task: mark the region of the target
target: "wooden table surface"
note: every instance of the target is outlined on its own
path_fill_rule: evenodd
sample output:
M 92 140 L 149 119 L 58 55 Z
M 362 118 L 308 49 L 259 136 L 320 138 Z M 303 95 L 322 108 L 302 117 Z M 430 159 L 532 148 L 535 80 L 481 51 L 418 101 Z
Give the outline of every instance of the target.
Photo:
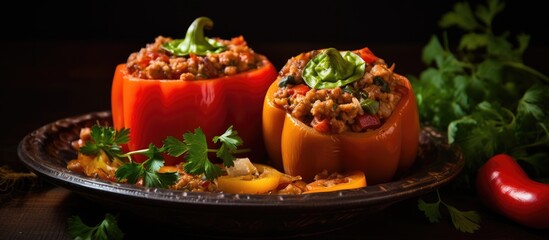
M 19 161 L 17 154 L 17 144 L 27 134 L 45 124 L 66 117 L 97 111 L 108 110 L 110 105 L 110 84 L 115 65 L 126 60 L 128 53 L 140 47 L 142 43 L 107 42 L 73 42 L 17 43 L 4 50 L 13 58 L 1 60 L 8 76 L 2 80 L 1 98 L 2 114 L 5 128 L 2 132 L 0 166 L 7 166 L 18 172 L 28 171 Z M 462 233 L 454 228 L 447 213 L 440 223 L 430 224 L 417 207 L 417 198 L 408 199 L 394 204 L 383 210 L 368 216 L 351 225 L 326 233 L 321 229 L 322 234 L 311 236 L 300 236 L 315 239 L 408 239 L 412 237 L 420 239 L 549 239 L 549 230 L 538 230 L 524 227 L 490 211 L 480 204 L 475 195 L 457 192 L 446 186 L 441 189 L 444 200 L 462 210 L 474 210 L 482 215 L 481 229 L 474 233 Z M 17 183 L 13 188 L 0 189 L 0 239 L 69 239 L 66 222 L 70 216 L 78 215 L 93 226 L 108 213 L 118 214 L 116 209 L 100 205 L 82 196 L 39 179 Z M 133 239 L 145 237 L 176 237 L 180 239 L 208 239 L 195 233 L 180 230 L 139 219 L 133 219 L 122 212 L 119 216 L 119 224 L 127 239 Z M 379 56 L 392 58 L 397 64 L 396 71 L 404 73 L 417 73 L 423 68 L 419 62 L 421 46 L 407 45 L 374 45 L 370 46 Z M 268 54 L 277 67 L 281 66 L 289 56 L 320 45 L 308 44 L 294 44 L 282 46 L 257 45 L 256 51 Z M 529 51 L 528 59 L 537 66 L 543 66 L 536 61 L 548 55 L 547 47 Z M 264 238 L 280 238 L 275 232 Z M 13 64 L 25 60 L 29 65 Z M 32 55 L 39 50 L 41 55 Z M 239 236 L 225 236 L 230 239 Z M 546 67 L 542 71 L 548 73 Z

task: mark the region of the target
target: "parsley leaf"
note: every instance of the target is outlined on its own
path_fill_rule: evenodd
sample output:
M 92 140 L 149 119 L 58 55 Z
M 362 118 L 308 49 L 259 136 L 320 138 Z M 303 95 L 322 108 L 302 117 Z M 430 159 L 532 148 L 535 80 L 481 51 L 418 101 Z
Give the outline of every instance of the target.
M 517 111 L 518 115 L 522 116 L 531 115 L 537 120 L 541 120 L 548 116 L 549 102 L 549 86 L 545 85 L 538 86 L 536 85 L 528 89 L 523 96 L 519 101 Z
M 442 41 L 434 34 L 423 49 L 422 60 L 428 67 L 417 77 L 409 76 L 416 96 L 421 122 L 447 132 L 449 142 L 458 146 L 462 151 L 466 164 L 460 176 L 465 190 L 474 188 L 470 181 L 475 177 L 477 169 L 495 153 L 505 152 L 519 160 L 529 164 L 533 169 L 533 179 L 549 178 L 547 159 L 543 164 L 543 157 L 549 158 L 549 87 L 549 77 L 523 63 L 522 58 L 531 38 L 522 32 L 513 39 L 509 32 L 497 33 L 491 25 L 495 17 L 504 10 L 505 4 L 498 0 L 487 0 L 485 4 L 477 4 L 474 8 L 464 1 L 455 4 L 452 10 L 442 15 L 439 26 L 445 30 Z M 446 30 L 453 27 L 463 32 L 457 44 L 451 44 L 447 37 Z
M 436 202 L 432 203 L 426 203 L 423 199 L 419 199 L 418 202 L 418 208 L 422 211 L 423 211 L 425 215 L 429 220 L 432 223 L 438 223 L 442 217 L 440 211 L 439 212 L 440 200 Z
M 183 166 L 184 170 L 188 173 L 196 175 L 204 174 L 207 179 L 212 180 L 221 175 L 221 168 L 210 161 L 208 157 L 208 152 L 215 152 L 217 157 L 223 160 L 223 165 L 229 167 L 234 165 L 234 154 L 250 151 L 246 149 L 237 150 L 237 147 L 243 144 L 242 140 L 238 135 L 238 133 L 231 124 L 224 133 L 218 136 L 214 136 L 211 140 L 215 143 L 221 142 L 220 148 L 216 149 L 209 149 L 207 144 L 206 137 L 201 128 L 197 128 L 192 132 L 183 133 L 183 141 L 180 140 L 174 137 L 167 137 L 164 141 L 163 149 L 168 152 L 169 155 L 177 157 L 187 153 L 186 158 L 187 162 Z
M 187 145 L 183 142 L 176 138 L 172 136 L 168 136 L 164 141 L 164 148 L 170 156 L 178 157 L 182 155 L 188 151 L 188 149 Z
M 120 166 L 117 170 L 115 174 L 117 181 L 121 181 L 125 180 L 129 183 L 136 184 L 141 178 L 143 181 L 143 186 L 150 187 L 158 187 L 165 188 L 176 183 L 179 176 L 178 172 L 171 172 L 161 173 L 157 171 L 164 165 L 164 160 L 161 154 L 163 150 L 156 147 L 151 143 L 148 150 L 143 153 L 149 158 L 141 164 L 131 163 Z
M 480 27 L 476 20 L 472 10 L 467 2 L 459 2 L 454 5 L 453 11 L 448 13 L 443 16 L 439 23 L 440 27 L 448 27 L 456 25 L 466 30 L 472 31 Z
M 73 239 L 84 240 L 120 240 L 124 238 L 124 234 L 119 228 L 117 224 L 117 219 L 111 214 L 107 213 L 104 220 L 100 223 L 95 226 L 89 226 L 83 223 L 82 219 L 78 216 L 73 216 L 69 218 L 68 223 L 68 230 L 70 235 Z
M 461 211 L 454 207 L 446 203 L 441 199 L 438 189 L 436 191 L 438 199 L 436 202 L 430 203 L 425 202 L 421 197 L 418 201 L 418 208 L 423 211 L 425 215 L 431 223 L 438 223 L 442 217 L 440 210 L 440 204 L 444 205 L 447 209 L 450 215 L 452 221 L 455 228 L 463 232 L 472 233 L 480 228 L 479 224 L 481 220 L 480 216 L 477 212 L 473 211 Z
M 111 161 L 114 157 L 121 158 L 123 157 L 123 153 L 120 145 L 129 142 L 129 129 L 123 128 L 117 131 L 116 131 L 111 127 L 103 127 L 98 125 L 94 125 L 91 130 L 90 135 L 92 141 L 87 141 L 85 145 L 80 148 L 80 152 L 87 155 L 97 155 L 100 151 L 104 151 Z
M 119 183 L 120 182 L 125 180 L 128 183 L 134 184 L 138 182 L 145 171 L 144 167 L 140 164 L 131 162 L 133 163 L 127 163 L 121 166 L 117 169 L 115 173 L 116 179 Z
M 235 130 L 233 130 L 233 126 L 231 126 L 220 136 L 215 136 L 212 141 L 216 144 L 219 140 L 222 144 L 218 151 L 216 152 L 216 156 L 223 160 L 225 166 L 229 167 L 234 166 L 234 162 L 232 161 L 236 158 L 232 155 L 237 151 L 237 146 L 242 145 L 242 139 L 238 136 L 238 132 Z
M 205 135 L 200 128 L 196 128 L 194 133 L 188 132 L 183 135 L 184 141 L 188 149 L 188 154 L 187 161 L 184 166 L 185 171 L 188 173 L 197 175 L 200 174 L 204 174 L 207 179 L 214 179 L 221 174 L 221 169 L 217 166 L 212 163 L 208 158 L 208 148 Z
M 97 154 L 103 151 L 111 158 L 128 158 L 130 161 L 117 168 L 115 175 L 116 181 L 137 184 L 140 180 L 145 187 L 159 187 L 166 188 L 178 182 L 179 172 L 170 172 L 160 173 L 159 170 L 165 163 L 163 154 L 167 154 L 171 156 L 178 157 L 186 154 L 186 161 L 183 167 L 187 173 L 197 175 L 204 174 L 207 179 L 212 180 L 221 175 L 221 168 L 210 161 L 208 157 L 208 152 L 215 152 L 217 157 L 223 160 L 224 166 L 234 166 L 234 154 L 250 151 L 247 149 L 237 150 L 238 146 L 242 145 L 243 141 L 238 135 L 238 133 L 231 125 L 221 136 L 213 136 L 212 142 L 221 144 L 220 149 L 209 149 L 207 144 L 206 137 L 201 128 L 196 128 L 194 132 L 188 132 L 183 135 L 183 141 L 169 135 L 163 142 L 163 146 L 159 148 L 150 143 L 149 149 L 142 149 L 129 152 L 123 153 L 120 145 L 129 142 L 129 129 L 122 129 L 116 132 L 113 128 L 96 125 L 94 125 L 90 133 L 92 140 L 88 142 L 79 150 L 85 154 Z M 131 160 L 133 154 L 140 154 L 144 155 L 148 158 L 141 163 L 136 163 Z
M 456 229 L 457 229 L 463 232 L 472 233 L 480 228 L 480 215 L 474 211 L 460 211 L 454 207 L 444 204 L 447 208 L 450 214 L 453 223 Z

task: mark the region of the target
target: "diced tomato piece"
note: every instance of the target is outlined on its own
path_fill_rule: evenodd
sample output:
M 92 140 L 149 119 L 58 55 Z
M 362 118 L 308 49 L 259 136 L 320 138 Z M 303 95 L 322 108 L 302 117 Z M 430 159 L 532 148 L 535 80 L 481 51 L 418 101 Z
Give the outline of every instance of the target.
M 330 125 L 330 121 L 328 118 L 322 119 L 324 120 L 319 120 L 316 118 L 315 117 L 311 123 L 312 127 L 317 131 L 321 133 L 326 133 L 330 132 L 331 128 Z
M 310 89 L 307 85 L 303 84 L 299 84 L 294 86 L 290 89 L 292 90 L 292 94 L 296 94 L 305 95 Z
M 358 53 L 362 58 L 365 62 L 370 64 L 374 62 L 378 59 L 378 57 L 374 55 L 372 51 L 369 48 L 365 47 L 367 48 L 363 48 L 359 50 L 358 49 Z
M 361 115 L 357 116 L 356 122 L 360 128 L 360 129 L 364 130 L 369 129 L 375 129 L 380 127 L 381 126 L 381 122 L 380 120 L 377 116 L 368 114 L 364 114 L 366 115 Z

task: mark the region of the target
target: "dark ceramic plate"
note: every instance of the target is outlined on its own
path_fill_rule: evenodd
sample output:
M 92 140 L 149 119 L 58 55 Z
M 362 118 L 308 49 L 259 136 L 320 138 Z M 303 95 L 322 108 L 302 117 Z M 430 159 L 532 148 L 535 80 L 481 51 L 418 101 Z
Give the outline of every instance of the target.
M 368 186 L 361 189 L 302 195 L 247 195 L 212 193 L 197 193 L 142 187 L 126 184 L 115 183 L 87 177 L 67 170 L 66 165 L 68 161 L 75 158 L 77 154 L 71 147 L 70 142 L 78 138 L 80 129 L 91 126 L 96 123 L 112 125 L 110 111 L 91 113 L 59 120 L 44 126 L 32 132 L 23 138 L 18 147 L 18 154 L 24 164 L 31 170 L 51 183 L 64 187 L 93 200 L 154 221 L 173 224 L 178 228 L 200 233 L 215 235 L 237 234 L 251 236 L 275 233 L 279 235 L 305 235 L 309 233 L 336 229 L 355 221 L 361 217 L 381 210 L 396 202 L 425 194 L 447 183 L 459 174 L 465 164 L 460 152 L 447 144 L 444 135 L 428 127 L 422 127 L 420 139 L 420 149 L 416 163 L 409 173 L 401 175 L 392 182 Z

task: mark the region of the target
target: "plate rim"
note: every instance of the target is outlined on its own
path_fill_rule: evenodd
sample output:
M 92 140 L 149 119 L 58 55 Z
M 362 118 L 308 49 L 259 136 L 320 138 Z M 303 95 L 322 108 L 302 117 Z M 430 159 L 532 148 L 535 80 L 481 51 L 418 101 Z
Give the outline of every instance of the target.
M 371 185 L 358 189 L 320 193 L 293 195 L 280 195 L 242 194 L 191 192 L 158 188 L 148 188 L 131 184 L 117 183 L 106 180 L 88 177 L 53 164 L 55 158 L 46 154 L 42 148 L 48 133 L 57 131 L 61 128 L 70 129 L 74 124 L 95 119 L 107 119 L 111 117 L 111 112 L 107 110 L 88 113 L 64 118 L 48 123 L 24 136 L 18 145 L 17 152 L 20 159 L 27 168 L 56 185 L 61 186 L 78 193 L 88 195 L 100 192 L 113 196 L 123 197 L 127 201 L 147 200 L 149 204 L 156 205 L 160 204 L 223 207 L 237 206 L 242 207 L 259 207 L 263 208 L 274 207 L 278 209 L 284 208 L 301 209 L 312 209 L 329 207 L 334 208 L 364 207 L 368 205 L 383 204 L 389 204 L 429 192 L 449 182 L 459 174 L 464 166 L 464 160 L 462 155 L 455 147 L 448 145 L 446 151 L 452 151 L 455 155 L 455 163 L 432 163 L 424 168 L 428 170 L 438 166 L 437 164 L 450 164 L 441 176 L 428 173 L 422 181 L 412 181 L 419 172 L 391 182 Z M 40 164 L 40 157 L 46 158 L 48 164 Z M 422 131 L 429 127 L 422 126 Z M 430 131 L 437 132 L 433 127 Z

